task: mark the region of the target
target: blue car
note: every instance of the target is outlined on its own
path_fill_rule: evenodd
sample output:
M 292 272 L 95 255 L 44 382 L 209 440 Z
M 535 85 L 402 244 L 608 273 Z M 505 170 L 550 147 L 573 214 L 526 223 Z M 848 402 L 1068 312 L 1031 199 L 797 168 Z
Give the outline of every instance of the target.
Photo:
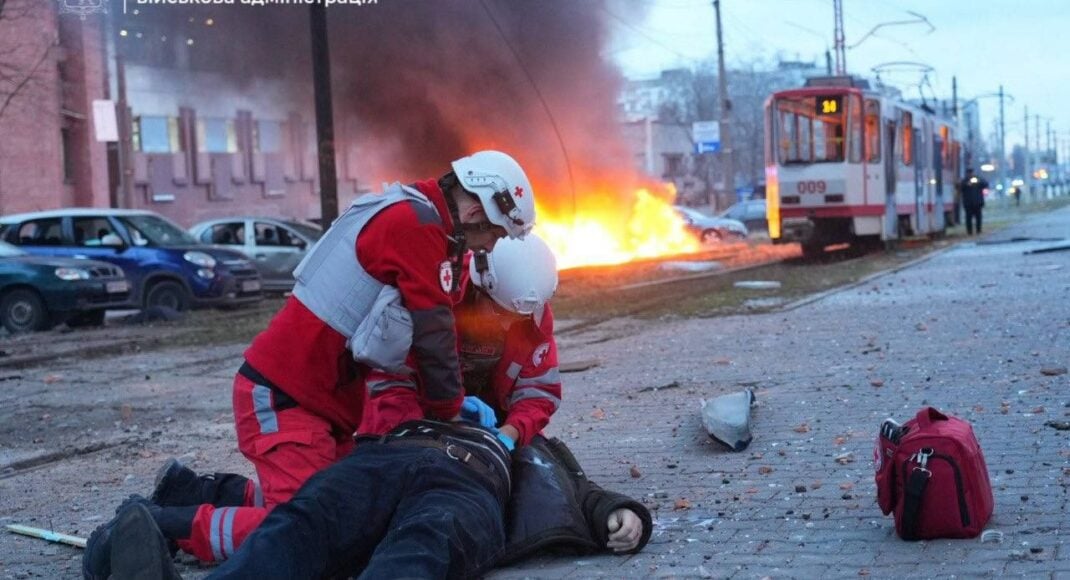
M 33 256 L 4 242 L 0 242 L 0 324 L 11 333 L 46 330 L 57 324 L 65 322 L 72 327 L 104 324 L 105 310 L 128 303 L 129 285 L 122 270 L 114 265 L 98 261 L 53 257 Z
M 241 253 L 200 244 L 182 228 L 159 215 L 149 211 L 94 208 L 73 208 L 0 217 L 0 239 L 36 255 L 93 259 L 115 264 L 123 270 L 132 287 L 128 308 L 168 307 L 180 311 L 199 306 L 231 306 L 262 300 L 261 279 L 256 267 Z

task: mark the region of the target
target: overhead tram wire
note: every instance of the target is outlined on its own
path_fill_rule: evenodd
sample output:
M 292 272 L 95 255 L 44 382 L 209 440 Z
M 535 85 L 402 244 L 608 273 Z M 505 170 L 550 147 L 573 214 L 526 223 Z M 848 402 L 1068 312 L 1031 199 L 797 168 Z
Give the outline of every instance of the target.
M 559 144 L 565 163 L 571 190 L 573 227 L 577 216 L 576 188 L 570 159 L 563 139 L 555 118 L 532 75 L 522 61 L 518 52 L 509 42 L 503 30 L 484 0 L 479 1 L 488 17 L 494 25 L 503 44 L 505 44 L 530 83 L 548 118 Z

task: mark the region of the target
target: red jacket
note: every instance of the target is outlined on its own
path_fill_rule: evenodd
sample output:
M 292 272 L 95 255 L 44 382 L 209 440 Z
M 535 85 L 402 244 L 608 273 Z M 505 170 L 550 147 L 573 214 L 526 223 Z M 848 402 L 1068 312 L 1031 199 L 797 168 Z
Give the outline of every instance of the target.
M 465 369 L 465 390 L 477 395 L 498 412 L 499 424 L 512 425 L 520 434 L 518 445 L 525 445 L 546 426 L 560 403 L 562 390 L 558 373 L 557 349 L 553 334 L 553 317 L 550 307 L 546 305 L 539 325 L 530 317 L 519 319 L 504 330 L 493 313 L 486 317 L 491 299 L 480 291 L 469 288 L 463 302 L 455 308 L 459 335 L 461 339 L 462 365 Z M 406 421 L 422 418 L 425 414 L 416 395 L 418 391 L 414 381 L 374 370 L 368 377 L 369 397 L 359 432 L 369 434 L 384 434 Z M 485 372 L 469 372 L 485 366 Z
M 416 183 L 415 187 L 431 200 L 438 212 L 437 217 L 419 202 L 400 202 L 385 208 L 366 225 L 357 238 L 355 257 L 369 274 L 382 283 L 396 286 L 413 318 L 414 328 L 412 364 L 431 387 L 420 392 L 421 403 L 433 417 L 447 420 L 457 415 L 464 395 L 461 383 L 451 296 L 443 289 L 440 277 L 443 263 L 448 261 L 448 236 L 454 229 L 443 194 L 433 179 Z M 246 360 L 257 371 L 305 409 L 324 417 L 344 433 L 352 434 L 360 424 L 365 396 L 364 379 L 370 369 L 356 363 L 346 345 L 346 338 L 317 317 L 292 295 L 263 332 L 256 337 L 245 353 Z

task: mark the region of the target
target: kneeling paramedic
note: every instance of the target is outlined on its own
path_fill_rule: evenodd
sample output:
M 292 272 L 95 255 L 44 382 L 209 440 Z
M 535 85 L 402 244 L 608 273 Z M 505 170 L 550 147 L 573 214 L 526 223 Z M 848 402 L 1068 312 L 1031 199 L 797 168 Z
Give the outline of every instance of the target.
M 517 162 L 503 152 L 483 151 L 452 162 L 451 171 L 438 180 L 388 185 L 382 194 L 360 196 L 324 234 L 295 271 L 295 290 L 264 331 L 254 339 L 234 380 L 233 404 L 239 449 L 255 465 L 259 486 L 239 477 L 198 478 L 177 464 L 167 465 L 158 478 L 163 483 L 180 480 L 190 485 L 157 485 L 168 491 L 155 502 L 177 509 L 153 510 L 161 529 L 183 549 L 205 562 L 224 560 L 273 507 L 287 500 L 310 476 L 348 454 L 363 412 L 367 375 L 372 367 L 420 376 L 419 402 L 430 418 L 448 421 L 457 418 L 463 398 L 452 308 L 467 248 L 489 250 L 501 237 L 522 238 L 534 226 L 535 210 L 531 183 Z M 82 562 L 85 578 L 107 578 L 107 529 L 91 539 Z M 403 364 L 411 351 L 412 368 Z

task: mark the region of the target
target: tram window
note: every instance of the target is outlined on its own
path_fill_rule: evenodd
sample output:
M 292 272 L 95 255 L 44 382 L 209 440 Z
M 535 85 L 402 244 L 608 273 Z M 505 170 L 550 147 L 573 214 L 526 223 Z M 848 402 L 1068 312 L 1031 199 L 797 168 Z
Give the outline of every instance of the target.
M 913 164 L 913 151 L 912 128 L 912 113 L 908 112 L 903 112 L 901 117 L 900 140 L 902 144 L 901 147 L 902 161 L 904 165 L 909 166 Z
M 775 117 L 777 125 L 773 133 L 777 141 L 776 150 L 779 162 L 783 164 L 826 162 L 842 162 L 844 158 L 844 123 L 846 116 L 839 106 L 834 113 L 823 113 L 817 108 L 815 98 L 810 96 L 782 97 L 777 99 Z
M 881 158 L 880 143 L 881 138 L 880 123 L 880 116 L 879 103 L 875 100 L 867 99 L 865 102 L 865 117 L 864 121 L 865 139 L 865 157 L 868 163 L 874 163 L 879 162 Z

